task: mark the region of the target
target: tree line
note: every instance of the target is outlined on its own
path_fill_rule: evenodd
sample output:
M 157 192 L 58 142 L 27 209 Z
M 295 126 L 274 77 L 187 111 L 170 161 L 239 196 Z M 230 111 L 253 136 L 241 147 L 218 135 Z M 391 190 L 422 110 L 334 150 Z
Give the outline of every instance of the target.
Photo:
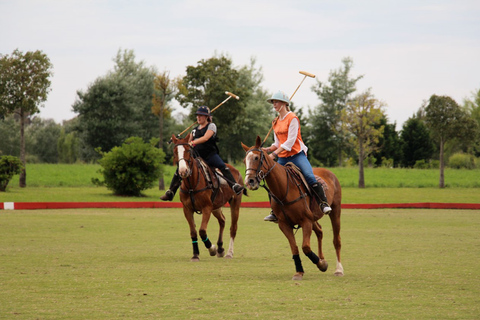
M 122 144 L 130 137 L 139 137 L 146 141 L 159 137 L 158 147 L 164 150 L 167 164 L 171 161 L 172 153 L 169 141 L 172 134 L 178 134 L 195 121 L 195 109 L 204 104 L 212 109 L 226 98 L 225 90 L 240 96 L 239 100 L 231 99 L 213 114 L 219 133 L 220 155 L 229 162 L 240 162 L 245 155 L 239 143 L 253 141 L 257 135 L 265 138 L 275 113 L 266 100 L 272 94 L 262 87 L 263 76 L 253 57 L 248 65 L 236 66 L 228 55 L 215 55 L 187 67 L 184 77 L 171 78 L 168 71 L 159 72 L 156 68 L 136 59 L 133 50 L 119 50 L 114 58 L 114 68 L 96 79 L 83 91 L 79 90 L 75 101 L 71 107 L 78 116 L 61 124 L 36 116 L 46 99 L 49 91 L 52 66 L 47 56 L 40 51 L 24 53 L 16 49 L 11 55 L 0 55 L 0 151 L 0 155 L 18 155 L 24 164 L 31 162 L 68 163 L 97 161 L 102 153 Z M 431 95 L 403 125 L 400 131 L 396 131 L 396 123 L 391 123 L 386 114 L 387 105 L 375 97 L 371 88 L 363 92 L 357 92 L 357 84 L 364 76 L 352 76 L 353 60 L 348 57 L 342 58 L 340 68 L 331 71 L 326 82 L 317 81 L 310 89 L 318 96 L 319 104 L 310 109 L 292 104 L 292 109 L 299 117 L 302 127 L 302 135 L 309 150 L 308 155 L 312 165 L 330 167 L 352 164 L 359 166 L 359 186 L 364 186 L 363 166 L 413 167 L 438 166 L 441 170 L 450 156 L 457 153 L 462 153 L 474 158 L 480 156 L 479 128 L 480 120 L 480 89 L 460 105 L 448 96 Z M 188 112 L 187 116 L 173 118 L 172 113 L 176 104 Z M 267 145 L 273 140 L 270 136 Z

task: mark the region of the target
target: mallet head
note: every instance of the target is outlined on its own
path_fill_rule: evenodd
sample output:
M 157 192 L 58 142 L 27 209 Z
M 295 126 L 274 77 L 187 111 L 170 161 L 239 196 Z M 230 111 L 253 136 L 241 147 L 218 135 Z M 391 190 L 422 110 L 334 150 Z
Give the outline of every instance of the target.
M 238 100 L 239 100 L 239 96 L 236 95 L 230 92 L 226 91 L 225 94 L 226 94 Z
M 313 78 L 317 77 L 313 74 L 305 71 L 299 71 L 299 73 L 309 77 Z

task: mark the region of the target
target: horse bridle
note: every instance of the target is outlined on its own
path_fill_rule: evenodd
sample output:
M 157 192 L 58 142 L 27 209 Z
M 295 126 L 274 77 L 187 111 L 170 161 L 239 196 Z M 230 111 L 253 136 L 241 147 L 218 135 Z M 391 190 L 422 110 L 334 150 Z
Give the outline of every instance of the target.
M 193 162 L 192 158 L 194 158 L 193 155 L 193 151 L 194 150 L 190 149 L 188 151 L 190 154 L 191 158 L 188 160 L 183 157 L 178 159 L 177 164 L 177 168 L 180 161 L 183 160 L 187 163 L 188 167 L 188 173 L 186 177 L 189 177 L 192 173 L 191 166 L 192 168 Z M 180 144 L 176 144 L 176 146 L 184 146 L 188 145 L 191 146 L 187 143 L 178 143 Z
M 260 162 L 257 168 L 256 169 L 250 168 L 246 168 L 246 174 L 250 171 L 255 171 L 255 178 L 257 181 L 259 183 L 267 177 L 276 165 L 278 163 L 274 161 L 274 165 L 267 171 L 265 173 L 263 169 L 265 157 L 264 153 L 261 149 L 253 148 L 248 151 L 247 154 L 251 152 L 256 151 L 260 152 Z

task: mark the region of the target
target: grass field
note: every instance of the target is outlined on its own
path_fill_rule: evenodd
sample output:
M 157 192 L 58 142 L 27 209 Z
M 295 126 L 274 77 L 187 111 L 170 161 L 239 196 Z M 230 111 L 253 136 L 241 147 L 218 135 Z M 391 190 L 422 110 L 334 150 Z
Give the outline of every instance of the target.
M 345 277 L 333 277 L 335 262 L 330 221 L 321 219 L 325 234 L 324 250 L 331 268 L 323 274 L 302 255 L 305 272 L 304 281 L 291 281 L 294 267 L 287 241 L 276 225 L 262 221 L 269 209 L 241 209 L 234 259 L 228 260 L 209 256 L 205 248 L 201 245 L 201 262 L 189 262 L 192 250 L 186 222 L 180 209 L 85 209 L 69 210 L 4 211 L 0 213 L 0 319 L 319 319 L 478 319 L 480 312 L 480 270 L 477 265 L 480 249 L 480 210 L 344 210 L 342 217 L 342 262 L 345 269 Z M 209 238 L 215 239 L 218 226 L 212 219 L 209 226 Z M 225 211 L 229 225 L 229 213 Z
M 343 187 L 343 203 L 390 203 L 425 202 L 480 203 L 480 170 L 466 170 L 446 169 L 445 174 L 446 188 L 438 189 L 439 170 L 365 168 L 366 189 L 358 189 L 358 168 L 331 168 L 338 177 Z M 0 192 L 0 202 L 94 202 L 127 201 L 157 201 L 162 192 L 157 187 L 144 191 L 144 197 L 119 197 L 114 195 L 105 187 L 96 187 L 90 182 L 93 177 L 101 178 L 97 171 L 101 166 L 83 164 L 67 165 L 29 164 L 27 168 L 27 188 L 18 188 L 18 176 L 13 178 L 6 192 Z M 268 197 L 264 189 L 249 193 L 249 197 L 244 197 L 243 201 L 249 202 L 262 201 L 267 201 Z M 164 177 L 165 183 L 168 187 L 175 168 L 167 165 Z M 241 173 L 244 174 L 244 167 L 238 167 Z M 173 201 L 178 201 L 178 195 Z

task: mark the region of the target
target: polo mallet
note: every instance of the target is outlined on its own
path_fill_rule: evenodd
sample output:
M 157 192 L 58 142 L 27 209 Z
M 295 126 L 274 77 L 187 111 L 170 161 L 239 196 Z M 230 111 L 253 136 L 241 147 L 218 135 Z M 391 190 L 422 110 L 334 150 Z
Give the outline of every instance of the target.
M 222 105 L 232 98 L 232 97 L 238 100 L 240 99 L 239 96 L 236 95 L 230 92 L 226 91 L 225 94 L 226 94 L 230 97 L 228 97 L 214 108 L 209 112 L 212 113 Z M 176 136 L 178 137 L 182 136 L 182 135 L 194 126 L 198 122 L 194 122 L 188 127 Z M 170 139 L 169 144 L 171 141 Z
M 290 97 L 289 100 L 291 101 L 295 94 L 298 90 L 306 78 L 307 76 L 313 78 L 317 77 L 313 74 L 305 71 L 299 71 L 300 74 L 304 75 L 304 77 L 296 89 Z M 270 134 L 273 129 L 273 125 L 276 121 L 279 118 L 277 117 L 272 124 L 271 128 L 270 129 L 262 143 L 261 146 L 265 143 Z

